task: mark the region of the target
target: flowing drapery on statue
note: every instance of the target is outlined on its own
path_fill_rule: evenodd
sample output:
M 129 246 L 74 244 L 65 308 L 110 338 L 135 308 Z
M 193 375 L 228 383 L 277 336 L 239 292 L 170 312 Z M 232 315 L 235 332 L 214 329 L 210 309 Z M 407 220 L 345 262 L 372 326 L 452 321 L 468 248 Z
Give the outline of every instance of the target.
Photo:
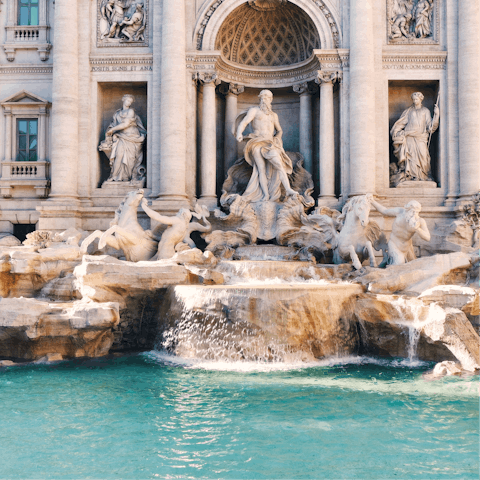
M 392 137 L 394 149 L 394 153 L 398 160 L 397 166 L 398 170 L 392 178 L 393 187 L 406 180 L 421 181 L 433 181 L 431 170 L 431 158 L 429 152 L 429 141 L 430 135 L 434 133 L 438 127 L 439 121 L 439 110 L 437 105 L 434 106 L 435 112 L 433 119 L 428 108 L 422 106 L 423 94 L 416 92 L 412 96 L 414 104 L 403 112 L 400 118 L 393 126 L 390 133 Z
M 283 149 L 282 135 L 283 133 L 276 113 L 272 111 L 271 106 L 273 95 L 269 90 L 262 90 L 259 95 L 260 103 L 259 107 L 252 107 L 238 115 L 233 127 L 232 132 L 240 143 L 245 138 L 249 139 L 244 149 L 245 161 L 253 167 L 253 171 L 246 189 L 241 198 L 248 202 L 278 201 L 282 195 L 282 185 L 286 196 L 297 194 L 291 187 L 287 175 L 292 173 L 292 162 Z M 254 128 L 252 133 L 243 138 L 243 132 L 250 122 Z
M 287 156 L 279 139 L 273 138 L 271 139 L 251 134 L 246 138 L 249 138 L 244 150 L 245 161 L 253 167 L 253 171 L 246 189 L 242 196 L 247 202 L 256 202 L 265 200 L 265 196 L 260 184 L 259 175 L 259 171 L 253 156 L 257 151 L 266 160 L 265 173 L 267 180 L 269 201 L 275 201 L 279 200 L 282 194 L 281 186 L 282 182 L 278 170 L 271 165 L 270 160 L 274 158 L 280 158 L 283 169 L 288 175 L 292 173 L 292 160 Z M 237 118 L 240 122 L 247 112 L 243 112 Z
M 113 122 L 108 126 L 105 140 L 99 145 L 99 150 L 102 151 L 109 157 L 111 170 L 110 176 L 107 182 L 141 182 L 144 176 L 141 166 L 143 161 L 143 145 L 145 141 L 146 134 L 146 130 L 140 118 L 130 106 L 134 100 L 133 96 L 126 94 L 123 98 L 123 109 L 117 110 L 113 117 Z

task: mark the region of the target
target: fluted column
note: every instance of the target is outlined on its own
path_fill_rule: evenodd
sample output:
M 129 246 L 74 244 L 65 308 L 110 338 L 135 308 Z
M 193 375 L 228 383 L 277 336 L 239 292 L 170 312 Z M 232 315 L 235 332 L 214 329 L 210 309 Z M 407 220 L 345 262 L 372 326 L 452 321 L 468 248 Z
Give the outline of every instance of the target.
M 12 161 L 12 116 L 11 107 L 5 107 L 5 134 L 4 157 L 4 162 L 8 162 Z
M 52 108 L 51 188 L 50 199 L 69 204 L 77 198 L 78 132 L 79 99 L 78 94 L 78 15 L 75 1 L 72 7 L 72 0 L 56 0 L 55 7 L 55 19 L 53 61 Z
M 375 192 L 375 72 L 374 51 L 373 6 L 374 0 L 350 0 L 350 196 Z
M 299 129 L 300 151 L 304 158 L 304 168 L 313 175 L 313 149 L 312 126 L 312 96 L 313 90 L 306 81 L 305 83 L 294 85 L 293 90 L 300 95 L 300 120 Z
M 459 139 L 460 189 L 460 200 L 466 199 L 480 190 L 480 49 L 480 3 L 476 1 L 458 1 L 459 38 L 458 47 L 458 89 Z
M 201 197 L 199 202 L 210 208 L 217 207 L 216 188 L 216 103 L 215 90 L 218 82 L 216 73 L 200 73 L 198 79 L 202 86 L 203 100 L 202 108 L 201 155 Z
M 160 132 L 161 140 L 160 144 L 159 187 L 159 196 L 153 206 L 166 210 L 176 210 L 180 207 L 188 204 L 186 192 L 186 94 L 187 90 L 186 77 L 187 73 L 186 66 L 185 0 L 167 0 L 163 2 L 162 18 L 161 56 L 160 117 Z
M 320 193 L 318 201 L 318 205 L 330 205 L 337 202 L 335 195 L 335 140 L 334 117 L 333 87 L 335 82 L 340 78 L 338 72 L 318 71 L 316 82 L 320 85 L 320 118 L 319 123 L 320 127 L 319 156 L 319 173 Z
M 238 95 L 244 92 L 244 86 L 232 83 L 228 85 L 228 91 L 226 88 L 221 92 L 225 94 L 226 100 L 225 122 L 224 141 L 224 168 L 225 174 L 237 159 L 237 142 L 232 130 L 237 114 L 237 107 Z

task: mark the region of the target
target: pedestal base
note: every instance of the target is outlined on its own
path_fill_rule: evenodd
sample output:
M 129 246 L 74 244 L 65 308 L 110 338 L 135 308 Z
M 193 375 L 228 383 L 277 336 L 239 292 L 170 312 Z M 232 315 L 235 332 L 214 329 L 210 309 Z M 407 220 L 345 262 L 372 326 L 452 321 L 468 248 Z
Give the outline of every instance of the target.
M 430 189 L 437 188 L 437 183 L 433 181 L 416 181 L 408 180 L 410 181 L 405 181 L 397 185 L 395 188 L 399 189 L 402 188 L 415 188 Z

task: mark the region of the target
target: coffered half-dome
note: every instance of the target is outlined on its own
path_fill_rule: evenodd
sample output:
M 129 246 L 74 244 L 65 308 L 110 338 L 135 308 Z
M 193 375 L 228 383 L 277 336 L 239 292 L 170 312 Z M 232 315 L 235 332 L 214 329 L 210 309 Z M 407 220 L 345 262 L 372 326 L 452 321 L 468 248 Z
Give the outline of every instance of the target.
M 247 3 L 235 9 L 225 20 L 216 37 L 216 49 L 220 50 L 224 59 L 237 64 L 263 67 L 289 65 L 295 64 L 303 61 L 310 57 L 314 49 L 320 49 L 320 39 L 316 28 L 312 20 L 302 9 L 291 3 L 283 3 L 275 8 L 256 8 Z

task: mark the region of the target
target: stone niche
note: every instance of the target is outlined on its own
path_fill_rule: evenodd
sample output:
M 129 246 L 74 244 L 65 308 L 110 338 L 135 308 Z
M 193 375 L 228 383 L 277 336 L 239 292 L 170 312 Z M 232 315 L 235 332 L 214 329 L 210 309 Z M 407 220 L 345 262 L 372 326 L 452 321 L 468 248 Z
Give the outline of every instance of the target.
M 394 152 L 393 144 L 390 132 L 393 126 L 407 108 L 413 104 L 411 96 L 414 92 L 420 92 L 424 95 L 423 106 L 429 109 L 433 118 L 433 107 L 437 100 L 439 88 L 439 81 L 435 80 L 389 80 L 389 124 L 388 128 L 389 150 L 389 164 L 393 162 L 397 162 Z M 436 132 L 432 135 L 429 150 L 431 158 L 431 166 L 433 178 L 440 188 L 440 167 L 438 155 L 439 153 L 439 131 L 442 127 L 442 116 L 445 112 L 440 111 L 440 125 Z
M 109 160 L 106 155 L 98 150 L 98 146 L 105 138 L 105 132 L 112 121 L 114 113 L 118 110 L 122 108 L 122 97 L 126 94 L 134 95 L 135 99 L 132 107 L 141 119 L 148 132 L 147 115 L 147 82 L 105 82 L 103 83 L 98 83 L 98 108 L 97 113 L 98 117 L 97 144 L 98 165 L 97 178 L 97 186 L 101 187 L 103 182 L 107 180 L 110 174 Z M 147 140 L 144 144 L 143 149 L 143 161 L 142 165 L 146 168 L 147 162 L 147 151 L 148 133 Z

